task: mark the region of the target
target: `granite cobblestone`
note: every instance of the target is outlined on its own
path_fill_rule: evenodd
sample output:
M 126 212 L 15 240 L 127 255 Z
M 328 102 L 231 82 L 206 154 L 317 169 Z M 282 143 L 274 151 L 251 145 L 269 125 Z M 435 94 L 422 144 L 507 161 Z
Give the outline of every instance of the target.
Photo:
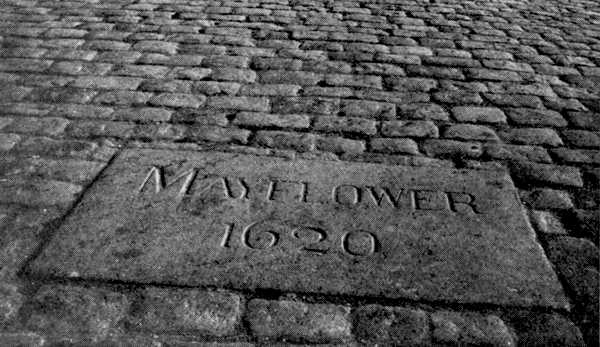
M 396 345 L 598 346 L 598 255 L 600 136 L 600 33 L 594 1 L 576 0 L 463 2 L 458 0 L 321 2 L 309 1 L 145 1 L 118 3 L 103 0 L 58 2 L 13 0 L 0 4 L 0 280 L 0 321 L 9 325 L 0 334 L 1 345 L 46 345 L 71 340 L 86 345 L 112 343 L 193 345 L 215 340 L 215 345 L 289 344 Z M 78 286 L 51 283 L 23 284 L 14 280 L 45 234 L 45 225 L 63 216 L 122 146 L 138 142 L 148 146 L 237 148 L 283 155 L 396 164 L 483 168 L 508 168 L 543 246 L 571 296 L 572 312 L 513 312 L 513 308 L 500 308 L 500 312 L 459 312 L 435 303 L 433 308 L 348 303 L 347 298 L 316 297 L 317 303 L 281 298 L 254 298 L 254 294 L 224 293 L 185 288 L 98 289 L 95 283 Z M 154 334 L 178 335 L 172 341 Z

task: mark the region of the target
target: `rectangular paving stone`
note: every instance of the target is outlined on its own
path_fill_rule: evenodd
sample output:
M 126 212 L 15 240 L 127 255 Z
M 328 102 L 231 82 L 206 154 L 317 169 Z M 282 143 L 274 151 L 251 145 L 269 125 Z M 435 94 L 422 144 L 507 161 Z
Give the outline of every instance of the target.
M 251 290 L 258 289 L 471 303 L 485 303 L 566 308 L 568 304 L 557 279 L 527 223 L 512 182 L 504 172 L 391 166 L 376 164 L 282 159 L 230 153 L 169 151 L 148 149 L 125 149 L 100 176 L 29 269 L 37 275 L 193 286 L 213 286 Z

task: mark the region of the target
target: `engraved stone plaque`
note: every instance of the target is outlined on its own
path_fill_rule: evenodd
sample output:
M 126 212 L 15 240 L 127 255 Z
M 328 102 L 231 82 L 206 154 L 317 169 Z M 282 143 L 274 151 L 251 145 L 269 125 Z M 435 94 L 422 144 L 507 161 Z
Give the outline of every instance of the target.
M 32 262 L 30 270 L 39 275 L 131 282 L 247 289 L 269 289 L 294 292 L 350 295 L 464 303 L 484 303 L 534 306 L 567 307 L 567 302 L 558 281 L 526 220 L 510 178 L 504 172 L 405 167 L 360 163 L 296 160 L 217 152 L 183 152 L 146 149 L 127 149 L 106 169 L 63 223 L 39 257 Z

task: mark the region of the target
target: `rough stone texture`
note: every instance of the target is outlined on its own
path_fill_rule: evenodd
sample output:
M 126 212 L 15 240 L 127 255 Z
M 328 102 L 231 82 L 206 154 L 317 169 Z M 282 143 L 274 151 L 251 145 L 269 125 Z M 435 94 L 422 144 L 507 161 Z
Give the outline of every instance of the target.
M 154 288 L 149 288 L 141 292 L 138 301 L 134 305 L 132 316 L 129 320 L 131 325 L 136 329 L 148 330 L 157 333 L 192 334 L 201 334 L 219 336 L 231 335 L 239 323 L 241 312 L 241 302 L 240 297 L 234 294 L 193 290 L 173 290 Z
M 432 335 L 435 342 L 458 346 L 464 345 L 489 346 L 516 346 L 516 340 L 511 331 L 500 318 L 494 315 L 486 315 L 463 313 L 447 311 L 433 312 L 431 316 L 432 324 Z
M 599 259 L 598 248 L 591 242 L 587 240 L 570 237 L 554 237 L 547 240 L 549 257 L 557 267 L 560 275 L 566 282 L 571 291 L 575 293 L 578 313 L 577 318 L 586 336 L 587 343 L 592 345 L 598 341 L 598 328 L 597 324 L 600 307 L 598 302 L 600 277 L 599 272 Z
M 0 181 L 0 203 L 8 204 L 12 203 L 17 204 L 29 204 L 35 206 L 51 206 L 55 205 L 62 206 L 67 206 L 73 202 L 81 191 L 82 187 L 75 184 L 53 180 L 36 180 L 12 179 L 10 180 Z
M 536 183 L 569 186 L 581 187 L 583 183 L 580 171 L 576 167 L 544 164 L 529 163 L 520 161 L 511 163 L 514 176 L 518 180 L 529 183 Z
M 519 345 L 536 347 L 555 346 L 564 346 L 583 347 L 585 344 L 581 332 L 573 322 L 558 314 L 543 314 L 535 315 L 527 313 L 521 313 L 511 318 L 511 323 L 516 327 Z
M 2 231 L 2 244 L 0 247 L 0 273 L 3 283 L 7 285 L 7 289 L 12 289 L 7 293 L 13 293 L 8 297 L 9 303 L 14 299 L 17 299 L 17 294 L 11 291 L 16 284 L 14 280 L 16 276 L 26 261 L 39 246 L 42 239 L 44 228 L 61 216 L 60 208 L 48 207 L 26 208 L 19 206 L 8 207 L 0 208 L 4 220 L 0 224 L 0 228 Z
M 0 333 L 0 343 L 7 346 L 21 346 L 34 347 L 43 346 L 48 342 L 44 337 L 34 333 Z
M 4 282 L 0 284 L 0 324 L 7 325 L 17 317 L 18 312 L 23 304 L 25 300 L 25 296 L 21 293 L 21 289 L 19 285 L 15 283 L 10 283 Z
M 483 151 L 481 144 L 473 142 L 464 142 L 452 140 L 428 140 L 423 143 L 424 151 L 427 155 L 435 157 L 465 158 L 466 157 L 476 158 L 482 155 Z
M 303 115 L 282 115 L 254 112 L 241 112 L 236 117 L 234 122 L 239 125 L 251 127 L 268 127 L 291 128 L 308 128 L 310 125 L 310 117 Z
M 521 192 L 520 196 L 523 202 L 530 207 L 537 209 L 547 209 L 564 210 L 573 208 L 572 202 L 568 193 L 563 191 L 548 189 L 535 189 L 537 190 Z
M 530 214 L 530 218 L 532 223 L 536 229 L 540 232 L 550 234 L 566 234 L 568 233 L 560 219 L 554 213 L 547 211 L 541 211 L 533 210 Z
M 51 236 L 72 203 L 84 194 L 99 171 L 125 143 L 152 148 L 200 150 L 207 148 L 280 157 L 370 162 L 427 167 L 431 170 L 456 167 L 501 170 L 507 166 L 523 200 L 531 208 L 530 217 L 548 254 L 547 237 L 561 235 L 598 245 L 600 230 L 599 138 L 600 122 L 600 49 L 597 2 L 589 0 L 473 1 L 445 0 L 360 0 L 352 2 L 292 0 L 222 1 L 51 1 L 11 0 L 0 4 L 0 212 L 0 257 L 2 282 L 29 282 L 22 294 L 26 303 L 45 278 L 35 279 L 21 269 L 39 250 L 40 242 Z M 0 345 L 103 345 L 86 337 L 55 337 L 31 334 L 18 318 L 2 329 Z M 579 327 L 589 346 L 598 346 L 598 319 L 578 309 L 587 305 L 563 280 L 575 311 L 565 314 Z M 148 332 L 106 337 L 107 345 L 203 345 L 190 337 L 148 337 Z M 309 300 L 364 305 L 358 298 L 311 295 Z M 560 323 L 555 341 L 572 341 L 572 328 Z M 531 312 L 531 327 L 546 324 L 541 311 Z M 254 341 L 243 328 L 231 341 Z M 489 142 L 482 127 L 490 128 L 499 138 Z M 199 334 L 197 340 L 222 342 L 222 338 Z M 376 295 L 368 302 L 390 305 Z M 273 294 L 246 289 L 249 296 Z M 449 128 L 462 130 L 444 139 Z M 588 271 L 591 282 L 597 272 Z
M 319 343 L 340 342 L 351 339 L 350 311 L 347 307 L 336 305 L 310 304 L 288 300 L 274 301 L 256 299 L 248 302 L 248 311 L 245 318 L 248 322 L 252 334 L 260 339 L 287 340 L 294 342 L 308 342 Z
M 456 120 L 460 122 L 471 122 L 494 123 L 506 123 L 506 118 L 505 114 L 501 110 L 497 108 L 481 107 L 454 107 L 452 110 L 453 115 Z
M 93 288 L 56 285 L 45 285 L 38 290 L 33 298 L 27 320 L 27 327 L 40 333 L 53 336 L 57 335 L 72 334 L 76 335 L 83 334 L 101 338 L 116 329 L 119 322 L 124 316 L 128 309 L 129 301 L 124 295 L 108 290 Z
M 418 149 L 417 145 L 413 140 L 409 139 L 394 139 L 380 138 L 376 138 L 371 140 L 370 144 L 371 150 L 375 152 L 392 153 L 418 154 Z
M 425 138 L 429 137 L 434 138 L 438 137 L 438 129 L 432 121 L 386 121 L 388 122 L 383 122 L 381 131 L 383 135 L 393 137 L 410 137 Z
M 356 330 L 356 334 L 359 341 L 368 345 L 378 344 L 387 345 L 397 345 L 424 346 L 431 345 L 430 320 L 429 314 L 422 310 L 416 309 L 384 307 L 376 305 L 362 306 L 355 312 Z
M 418 169 L 303 161 L 288 162 L 281 160 L 231 154 L 128 150 L 119 157 L 85 198 L 35 263 L 34 271 L 39 274 L 168 283 L 222 285 L 244 288 L 276 288 L 284 290 L 313 291 L 335 294 L 380 295 L 390 297 L 441 299 L 471 302 L 533 304 L 562 308 L 565 303 L 559 287 L 516 203 L 515 192 L 504 174 L 491 171 L 464 171 Z M 510 260 L 493 246 L 499 243 L 512 250 Z M 467 272 L 460 259 L 468 257 L 472 265 Z M 96 248 L 103 243 L 102 251 L 90 256 L 88 250 Z M 479 230 L 479 236 L 474 242 L 468 230 Z M 458 286 L 454 283 L 471 283 Z
M 480 125 L 464 124 L 450 126 L 443 131 L 442 137 L 454 139 L 469 140 L 492 141 L 499 141 L 498 137 L 492 129 L 488 127 Z

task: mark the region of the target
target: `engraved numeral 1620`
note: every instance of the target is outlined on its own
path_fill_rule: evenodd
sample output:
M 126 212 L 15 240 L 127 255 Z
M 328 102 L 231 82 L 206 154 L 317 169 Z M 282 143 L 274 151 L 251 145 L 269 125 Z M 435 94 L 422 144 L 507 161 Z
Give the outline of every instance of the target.
M 308 226 L 303 226 L 292 228 L 279 224 L 266 221 L 267 222 L 254 222 L 247 225 L 241 230 L 240 239 L 242 245 L 248 248 L 258 250 L 266 250 L 277 246 L 280 242 L 282 237 L 290 237 L 304 245 L 298 249 L 301 251 L 316 254 L 324 254 L 331 250 L 331 242 L 330 237 L 326 230 L 318 227 Z M 373 233 L 362 230 L 355 230 L 344 233 L 338 241 L 341 248 L 344 253 L 354 256 L 368 256 L 377 252 L 379 247 L 379 242 L 377 238 Z M 226 223 L 223 235 L 219 246 L 230 249 L 235 227 L 235 223 Z

